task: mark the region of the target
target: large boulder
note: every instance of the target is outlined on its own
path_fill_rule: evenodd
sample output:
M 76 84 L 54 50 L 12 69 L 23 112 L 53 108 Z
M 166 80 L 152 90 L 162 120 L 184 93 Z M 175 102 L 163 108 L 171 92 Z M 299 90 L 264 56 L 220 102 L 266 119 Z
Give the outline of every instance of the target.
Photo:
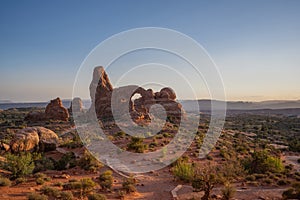
M 39 136 L 37 131 L 36 128 L 30 127 L 28 127 L 17 132 L 15 135 L 14 139 L 11 141 L 10 146 L 11 150 L 14 152 L 29 151 L 33 151 L 37 150 L 39 142 Z
M 33 151 L 39 151 L 43 152 L 48 151 L 55 150 L 58 144 L 59 140 L 57 134 L 52 131 L 43 127 L 29 127 L 22 129 L 16 133 L 14 138 L 11 142 L 10 144 L 10 148 L 12 152 Z
M 55 150 L 59 142 L 59 139 L 56 133 L 49 129 L 42 127 L 35 127 L 38 133 L 39 137 L 39 151 L 45 152 L 50 151 L 51 151 Z
M 68 110 L 63 106 L 62 102 L 58 96 L 56 99 L 51 100 L 49 104 L 47 106 L 45 112 L 46 118 L 49 119 L 55 120 L 68 121 L 69 115 Z

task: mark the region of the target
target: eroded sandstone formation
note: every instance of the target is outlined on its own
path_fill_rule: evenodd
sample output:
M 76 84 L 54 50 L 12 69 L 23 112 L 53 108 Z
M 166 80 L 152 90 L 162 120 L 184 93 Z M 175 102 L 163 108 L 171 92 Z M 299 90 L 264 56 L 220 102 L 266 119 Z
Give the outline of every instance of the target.
M 58 96 L 56 99 L 51 100 L 49 104 L 47 106 L 45 112 L 45 114 L 48 119 L 57 120 L 68 121 L 69 115 L 68 110 L 63 106 L 62 102 Z
M 69 113 L 76 112 L 82 112 L 83 110 L 83 104 L 82 100 L 78 97 L 74 98 L 71 102 L 70 108 L 69 109 Z
M 67 109 L 63 106 L 62 102 L 58 96 L 57 98 L 50 101 L 45 110 L 45 112 L 40 112 L 34 111 L 29 113 L 25 118 L 26 121 L 35 122 L 49 120 L 49 119 L 54 120 L 68 121 L 69 117 L 69 113 Z
M 152 89 L 145 89 L 141 87 L 135 86 L 127 86 L 119 88 L 114 89 L 103 67 L 96 67 L 93 73 L 93 77 L 92 81 L 90 85 L 90 94 L 92 102 L 91 106 L 90 111 L 95 111 L 98 119 L 103 120 L 113 119 L 111 100 L 113 91 L 118 99 L 120 105 L 125 104 L 125 106 L 118 106 L 124 109 L 124 108 L 129 110 L 131 117 L 135 122 L 140 123 L 146 123 L 151 121 L 151 117 L 149 113 L 151 107 L 155 104 L 159 104 L 164 107 L 167 114 L 167 119 L 174 123 L 179 124 L 181 120 L 182 107 L 180 103 L 176 102 L 176 95 L 173 89 L 167 87 L 162 89 L 158 92 L 154 92 Z M 139 94 L 141 96 L 136 99 L 131 99 L 135 94 Z M 128 90 L 131 94 L 129 101 L 127 101 L 128 97 Z
M 98 118 L 103 120 L 112 118 L 111 105 L 111 97 L 113 89 L 107 74 L 106 73 L 103 67 L 100 66 L 95 68 L 93 74 L 93 78 L 89 88 L 90 90 L 90 95 L 92 103 L 91 106 L 90 110 L 95 110 L 96 114 Z
M 55 150 L 58 144 L 59 139 L 57 135 L 51 130 L 47 129 L 43 127 L 29 127 L 22 129 L 15 134 L 14 138 L 11 142 L 10 144 L 10 148 L 13 152 L 32 151 L 39 151 L 43 152 Z

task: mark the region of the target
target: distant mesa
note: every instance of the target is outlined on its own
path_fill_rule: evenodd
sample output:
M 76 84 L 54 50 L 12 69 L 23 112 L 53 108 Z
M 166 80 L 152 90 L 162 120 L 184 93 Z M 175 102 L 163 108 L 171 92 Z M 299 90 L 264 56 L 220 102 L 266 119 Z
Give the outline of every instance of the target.
M 63 106 L 61 99 L 58 97 L 55 99 L 51 100 L 49 104 L 46 107 L 45 112 L 36 112 L 38 111 L 30 112 L 25 118 L 25 120 L 28 121 L 35 122 L 49 120 L 55 120 L 68 121 L 69 117 L 69 113 L 67 109 Z
M 176 95 L 173 89 L 168 87 L 162 89 L 158 92 L 153 92 L 152 88 L 147 90 L 141 87 L 133 85 L 117 88 L 113 88 L 111 83 L 107 74 L 102 66 L 94 68 L 93 77 L 92 81 L 89 88 L 90 90 L 90 95 L 92 102 L 90 109 L 90 111 L 95 111 L 98 119 L 103 120 L 113 120 L 113 116 L 112 112 L 111 101 L 113 90 L 121 101 L 117 103 L 121 105 L 126 103 L 125 108 L 129 108 L 129 110 L 131 117 L 136 123 L 141 124 L 148 123 L 151 121 L 151 117 L 149 113 L 150 107 L 155 104 L 159 104 L 165 108 L 167 115 L 167 119 L 175 123 L 180 123 L 181 119 L 182 107 L 180 103 L 176 102 Z M 122 101 L 122 99 L 126 99 L 128 95 L 127 91 L 130 91 L 131 88 L 135 88 L 131 95 L 130 102 Z M 132 99 L 135 94 L 139 94 L 140 98 Z
M 11 100 L 0 100 L 0 104 L 13 103 Z

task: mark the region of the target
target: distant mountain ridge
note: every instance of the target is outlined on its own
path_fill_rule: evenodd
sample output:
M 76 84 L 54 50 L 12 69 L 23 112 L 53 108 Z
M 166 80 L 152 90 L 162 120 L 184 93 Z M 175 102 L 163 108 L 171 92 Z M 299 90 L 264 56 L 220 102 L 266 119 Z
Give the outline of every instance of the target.
M 213 102 L 216 107 L 222 106 L 222 105 L 226 104 L 227 108 L 227 110 L 250 110 L 271 109 L 285 109 L 300 108 L 300 100 L 273 100 L 257 102 L 234 101 L 230 101 L 226 102 L 217 100 L 182 100 L 184 101 L 180 101 L 183 106 L 184 109 L 188 111 L 193 111 L 195 103 L 198 102 L 200 110 L 211 110 L 211 103 Z
M 214 102 L 217 108 L 226 104 L 228 110 L 253 110 L 276 109 L 291 109 L 300 108 L 300 100 L 271 100 L 258 102 L 238 101 L 230 101 L 224 102 L 226 101 L 213 100 L 201 99 L 199 100 L 179 100 L 183 107 L 187 111 L 195 111 L 195 106 L 198 101 L 200 111 L 206 111 L 211 110 L 211 102 Z M 9 100 L 0 100 L 0 109 L 18 108 L 27 107 L 45 107 L 50 102 L 32 102 L 20 103 L 22 102 L 16 103 L 12 102 Z M 62 100 L 63 104 L 66 108 L 70 107 L 71 100 L 67 99 Z M 83 102 L 85 108 L 89 108 L 91 103 L 89 99 L 84 99 Z

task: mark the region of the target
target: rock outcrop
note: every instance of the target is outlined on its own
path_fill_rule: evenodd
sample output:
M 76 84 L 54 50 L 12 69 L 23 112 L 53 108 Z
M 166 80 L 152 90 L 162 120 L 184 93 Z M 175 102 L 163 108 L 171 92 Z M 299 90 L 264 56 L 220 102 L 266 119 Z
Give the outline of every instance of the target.
M 39 151 L 44 152 L 51 151 L 55 150 L 59 142 L 59 139 L 56 133 L 49 129 L 42 127 L 36 127 L 37 133 L 38 131 L 39 139 Z
M 93 77 L 92 81 L 90 85 L 90 94 L 92 101 L 90 111 L 95 111 L 98 119 L 102 120 L 113 119 L 111 104 L 112 93 L 117 96 L 120 101 L 119 104 L 128 104 L 125 106 L 119 106 L 126 109 L 128 108 L 132 119 L 138 123 L 147 123 L 151 121 L 151 117 L 149 113 L 151 106 L 155 104 L 159 104 L 164 107 L 166 111 L 168 120 L 174 123 L 179 124 L 181 120 L 181 116 L 183 111 L 180 103 L 176 102 L 176 95 L 173 89 L 167 87 L 162 89 L 158 92 L 154 93 L 152 89 L 147 90 L 141 87 L 135 86 L 127 86 L 119 88 L 114 89 L 103 67 L 96 67 L 93 73 Z M 129 102 L 122 100 L 128 98 L 127 90 L 132 93 Z M 139 94 L 141 96 L 136 99 L 131 99 L 135 94 Z M 132 87 L 134 89 L 132 92 Z M 124 98 L 121 96 L 124 95 Z
M 30 127 L 23 129 L 16 133 L 14 138 L 11 142 L 10 146 L 12 151 L 14 152 L 29 151 L 35 151 L 38 146 L 39 142 L 39 138 L 38 133 L 36 129 L 31 127 Z
M 82 112 L 83 110 L 83 104 L 82 100 L 78 97 L 74 98 L 71 102 L 70 108 L 69 109 L 69 113 L 76 112 Z
M 45 114 L 48 119 L 57 120 L 68 121 L 69 115 L 68 110 L 63 106 L 62 102 L 58 96 L 56 99 L 51 100 L 49 104 L 47 106 L 45 112 Z
M 10 150 L 10 146 L 8 144 L 1 142 L 0 143 L 0 149 L 5 151 L 9 151 Z
M 59 140 L 57 134 L 52 131 L 43 127 L 28 127 L 23 129 L 22 129 L 16 133 L 14 139 L 11 141 L 10 146 L 11 151 L 15 152 L 30 151 L 40 151 L 42 152 L 55 150 L 57 146 Z
M 102 66 L 95 68 L 93 74 L 93 78 L 89 88 L 90 91 L 90 95 L 92 102 L 90 110 L 95 110 L 96 114 L 99 119 L 110 119 L 112 118 L 111 105 L 111 97 L 113 89 L 113 87 L 111 84 L 107 74 Z
M 42 112 L 34 111 L 27 114 L 24 120 L 26 121 L 35 122 L 43 121 L 51 119 L 51 120 L 55 120 L 68 121 L 69 117 L 69 113 L 67 109 L 63 106 L 62 102 L 58 96 L 57 98 L 50 101 L 45 110 L 45 112 Z

